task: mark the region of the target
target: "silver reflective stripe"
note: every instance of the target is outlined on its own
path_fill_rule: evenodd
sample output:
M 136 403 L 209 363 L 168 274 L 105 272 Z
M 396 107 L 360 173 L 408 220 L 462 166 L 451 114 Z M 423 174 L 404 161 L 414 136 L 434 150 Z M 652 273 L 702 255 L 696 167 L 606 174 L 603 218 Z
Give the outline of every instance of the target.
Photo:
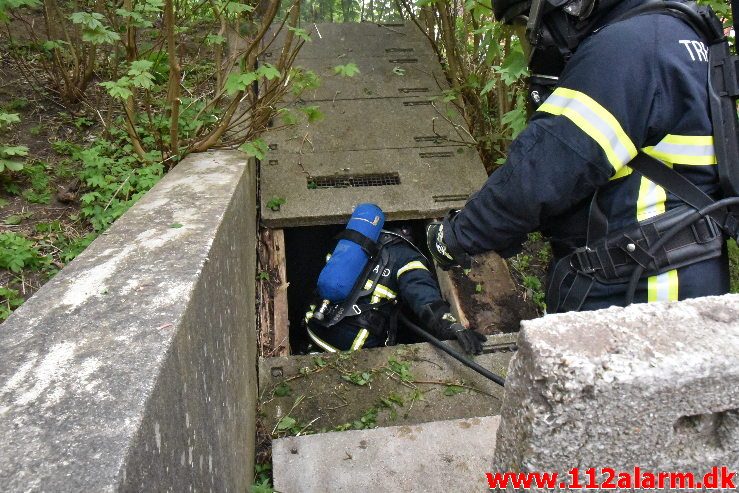
M 660 142 L 653 148 L 657 151 L 668 154 L 692 156 L 708 156 L 706 157 L 714 156 L 714 145 L 704 145 L 700 146 L 684 144 L 679 144 Z
M 622 166 L 631 160 L 632 156 L 628 149 L 623 145 L 614 129 L 598 115 L 585 104 L 577 99 L 561 96 L 554 92 L 546 101 L 546 103 L 563 108 L 568 108 L 574 111 L 584 118 L 587 122 L 604 135 Z M 583 129 L 587 133 L 586 129 Z

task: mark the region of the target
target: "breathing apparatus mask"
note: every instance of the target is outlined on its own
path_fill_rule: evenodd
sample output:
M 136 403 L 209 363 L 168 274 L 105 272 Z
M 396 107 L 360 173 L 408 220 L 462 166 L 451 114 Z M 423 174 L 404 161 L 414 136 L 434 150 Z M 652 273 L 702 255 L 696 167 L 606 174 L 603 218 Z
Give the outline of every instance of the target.
M 528 57 L 528 64 L 531 74 L 529 82 L 530 88 L 529 94 L 530 104 L 536 107 L 543 102 L 553 90 L 565 65 L 583 39 L 591 33 L 602 13 L 614 6 L 619 0 L 538 0 L 513 2 L 503 0 L 495 3 L 496 18 L 515 27 L 524 47 L 524 52 Z

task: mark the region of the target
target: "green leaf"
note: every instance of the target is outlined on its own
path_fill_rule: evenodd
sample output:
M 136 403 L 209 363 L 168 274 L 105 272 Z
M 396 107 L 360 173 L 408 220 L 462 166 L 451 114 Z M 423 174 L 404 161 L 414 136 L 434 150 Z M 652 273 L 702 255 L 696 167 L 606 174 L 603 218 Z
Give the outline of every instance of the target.
M 205 38 L 205 44 L 209 46 L 216 45 L 221 45 L 225 44 L 226 40 L 226 38 L 222 36 L 218 35 L 210 34 Z
M 109 95 L 115 99 L 124 100 L 124 101 L 130 97 L 133 96 L 133 92 L 128 88 L 130 84 L 130 79 L 123 77 L 117 81 L 109 81 L 100 83 L 100 85 L 106 89 Z
M 495 86 L 496 82 L 497 83 L 498 79 L 490 79 L 492 80 L 488 81 L 481 91 L 480 94 L 481 96 L 486 94 L 492 90 Z
M 130 84 L 135 87 L 146 89 L 150 89 L 154 87 L 154 76 L 148 71 L 153 67 L 154 62 L 147 60 L 137 60 L 132 62 L 128 74 L 130 78 Z
M 80 198 L 80 201 L 84 204 L 91 204 L 97 199 L 101 197 L 100 193 L 96 192 L 91 192 L 83 194 Z
M 96 45 L 105 44 L 109 44 L 120 39 L 120 35 L 106 27 L 102 22 L 105 18 L 102 14 L 95 12 L 91 13 L 87 12 L 75 12 L 68 17 L 73 23 L 82 26 L 82 40 Z
M 19 171 L 23 169 L 24 165 L 23 163 L 16 161 L 6 160 L 4 159 L 0 159 L 0 173 L 6 169 L 12 171 Z
M 252 71 L 253 72 L 241 73 L 236 73 L 230 74 L 225 83 L 224 88 L 229 96 L 245 90 L 248 86 L 259 78 L 258 72 Z
M 225 10 L 230 13 L 237 14 L 245 12 L 251 12 L 255 9 L 252 6 L 234 1 L 228 1 L 225 7 Z
M 287 383 L 283 382 L 276 386 L 274 391 L 274 395 L 278 397 L 285 397 L 290 395 L 292 391 L 291 387 L 290 387 Z
M 14 146 L 6 147 L 0 146 L 0 156 L 8 157 L 13 156 L 28 156 L 28 147 L 22 146 Z
M 333 68 L 335 74 L 344 77 L 352 77 L 355 75 L 360 73 L 360 71 L 356 64 L 352 62 L 342 65 L 338 65 Z
M 274 211 L 279 211 L 282 205 L 286 203 L 286 199 L 285 199 L 281 197 L 275 197 L 277 196 L 273 197 L 267 202 L 266 207 Z
M 506 113 L 501 117 L 501 121 L 507 128 L 511 129 L 513 139 L 525 128 L 527 123 L 526 118 L 526 110 L 522 107 L 518 107 Z
M 272 486 L 269 478 L 265 478 L 260 481 L 255 483 L 250 486 L 250 493 L 276 493 Z
M 125 18 L 130 19 L 132 26 L 142 28 L 149 28 L 153 27 L 153 23 L 149 20 L 144 17 L 141 12 L 137 11 L 129 11 L 122 8 L 116 9 L 116 14 L 120 16 Z
M 285 416 L 278 422 L 277 426 L 277 430 L 283 431 L 288 430 L 295 426 L 297 422 L 296 421 L 295 419 L 289 416 Z
M 286 109 L 282 107 L 278 112 L 279 117 L 285 125 L 294 125 L 298 123 L 298 119 L 293 113 Z
M 397 66 L 392 69 L 393 74 L 400 76 L 404 76 L 407 70 Z
M 267 79 L 268 80 L 272 80 L 280 77 L 281 75 L 278 69 L 272 65 L 267 63 L 263 63 L 257 70 L 257 74 Z
M 172 223 L 171 225 L 170 223 L 170 228 L 176 228 L 174 229 L 182 228 L 183 226 L 182 224 L 178 223 Z
M 314 71 L 301 68 L 292 68 L 290 72 L 291 86 L 293 94 L 298 95 L 306 90 L 312 90 L 320 87 L 320 79 Z
M 318 106 L 314 105 L 310 106 L 307 106 L 301 109 L 302 112 L 307 115 L 309 123 L 314 123 L 320 121 L 324 118 L 324 114 L 320 110 Z
M 517 49 L 513 49 L 504 60 L 502 66 L 498 67 L 493 67 L 494 71 L 500 74 L 502 79 L 506 85 L 512 85 L 522 78 L 528 75 L 527 62 L 521 47 L 517 47 Z
M 11 215 L 6 218 L 5 217 L 4 224 L 9 225 L 20 225 L 24 218 L 22 215 L 16 214 L 18 215 Z
M 288 30 L 289 30 L 294 33 L 294 35 L 298 37 L 300 39 L 307 42 L 311 41 L 311 39 L 309 33 L 304 29 L 288 26 Z
M 14 113 L 6 113 L 0 112 L 0 128 L 14 124 L 20 122 L 20 118 L 18 114 Z
M 465 391 L 465 388 L 463 387 L 451 384 L 448 384 L 445 389 L 444 391 L 444 395 L 447 396 L 452 396 L 461 393 Z
M 246 153 L 249 156 L 255 157 L 260 160 L 263 160 L 266 154 L 269 149 L 267 143 L 262 139 L 257 139 L 250 142 L 245 143 L 239 147 L 239 150 Z

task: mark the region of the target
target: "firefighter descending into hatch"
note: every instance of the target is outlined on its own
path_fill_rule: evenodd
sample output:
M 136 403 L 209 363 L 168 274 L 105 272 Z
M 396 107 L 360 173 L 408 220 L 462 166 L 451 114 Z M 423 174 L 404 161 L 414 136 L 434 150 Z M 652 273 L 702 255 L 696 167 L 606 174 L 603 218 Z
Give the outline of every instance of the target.
M 526 26 L 521 38 L 530 44 L 531 100 L 537 107 L 527 128 L 512 143 L 506 163 L 495 171 L 461 211 L 451 213 L 442 223 L 433 223 L 426 232 L 431 255 L 444 267 L 468 264 L 470 255 L 493 250 L 505 257 L 517 254 L 528 233 L 539 229 L 551 240 L 554 256 L 547 289 L 547 311 L 589 310 L 629 303 L 634 296 L 637 301 L 674 300 L 727 293 L 729 286 L 726 236 L 736 237 L 736 215 L 727 207 L 737 194 L 739 165 L 736 126 L 736 76 L 720 22 L 709 8 L 673 1 L 617 0 L 495 0 L 495 16 L 507 24 Z M 712 204 L 727 196 L 719 208 Z
M 451 315 L 449 305 L 443 300 L 437 282 L 429 269 L 430 263 L 411 242 L 408 228 L 398 227 L 391 231 L 383 231 L 384 215 L 375 204 L 358 204 L 344 231 L 338 236 L 339 241 L 318 278 L 318 294 L 321 301 L 311 306 L 304 319 L 308 335 L 317 349 L 330 352 L 376 347 L 395 344 L 398 325 L 398 313 L 403 303 L 430 330 L 441 339 L 457 339 L 468 354 L 480 354 L 485 336 L 466 328 Z

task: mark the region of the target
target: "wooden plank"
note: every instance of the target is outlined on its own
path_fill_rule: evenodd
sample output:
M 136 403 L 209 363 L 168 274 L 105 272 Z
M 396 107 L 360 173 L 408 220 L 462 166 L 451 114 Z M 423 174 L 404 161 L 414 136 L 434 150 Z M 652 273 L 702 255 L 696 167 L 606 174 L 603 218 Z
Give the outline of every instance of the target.
M 531 302 L 523 299 L 512 278 L 506 262 L 495 251 L 473 257 L 471 270 L 467 273 L 457 266 L 445 272 L 436 266 L 437 277 L 442 295 L 450 305 L 454 316 L 464 325 L 487 335 L 500 333 L 518 331 L 521 320 L 535 318 L 536 312 Z
M 276 356 L 285 355 L 289 354 L 290 350 L 289 343 L 289 330 L 288 307 L 287 288 L 289 284 L 286 275 L 285 241 L 284 236 L 284 231 L 280 229 L 274 231 L 275 262 L 277 269 L 279 284 L 273 293 L 273 323 L 274 339 L 277 349 Z
M 260 232 L 258 271 L 257 276 L 259 299 L 258 313 L 259 317 L 259 339 L 260 355 L 264 357 L 288 355 L 290 351 L 289 342 L 289 330 L 287 288 L 289 284 L 286 275 L 285 244 L 284 233 L 282 229 L 265 229 Z
M 464 326 L 469 327 L 469 320 L 465 313 L 459 298 L 458 290 L 450 275 L 450 271 L 445 271 L 441 269 L 436 265 L 436 272 L 440 290 L 443 297 L 451 306 L 452 313 Z

